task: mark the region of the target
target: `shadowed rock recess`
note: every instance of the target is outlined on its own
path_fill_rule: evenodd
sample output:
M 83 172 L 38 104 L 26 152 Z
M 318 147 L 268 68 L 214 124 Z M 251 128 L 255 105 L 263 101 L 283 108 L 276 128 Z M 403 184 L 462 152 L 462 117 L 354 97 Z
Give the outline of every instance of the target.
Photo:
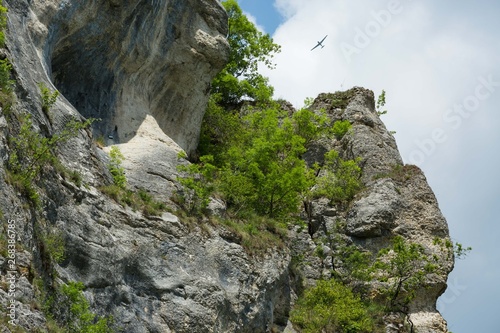
M 25 196 L 9 182 L 5 167 L 0 168 L 0 215 L 3 235 L 10 219 L 16 230 L 16 304 L 18 324 L 28 332 L 47 329 L 47 318 L 36 299 L 40 286 L 39 280 L 60 282 L 81 281 L 86 287 L 84 294 L 94 312 L 102 316 L 112 315 L 120 331 L 129 333 L 192 332 L 295 332 L 287 318 L 300 289 L 331 273 L 328 248 L 323 259 L 314 254 L 319 239 L 333 238 L 339 220 L 345 227 L 344 234 L 353 242 L 375 253 L 389 244 L 391 237 L 397 234 L 434 252 L 433 238 L 449 239 L 447 224 L 422 172 L 414 166 L 404 179 L 385 176 L 402 163 L 395 141 L 377 115 L 372 91 L 360 88 L 349 90 L 344 107 L 336 107 L 335 94 L 320 94 L 311 107 L 314 111 L 324 109 L 332 121 L 349 120 L 353 125 L 353 133 L 342 138 L 314 142 L 304 156 L 308 163 L 321 161 L 325 152 L 335 148 L 345 160 L 358 157 L 362 160 L 364 189 L 344 211 L 337 211 L 321 198 L 313 201 L 307 215 L 311 230 L 290 227 L 287 245 L 253 257 L 242 248 L 240 239 L 221 227 L 189 225 L 171 212 L 154 217 L 121 205 L 101 192 L 100 187 L 112 182 L 107 167 L 110 157 L 92 141 L 102 135 L 108 146 L 117 145 L 125 156 L 124 167 L 130 188 L 146 190 L 156 198 L 173 205 L 170 197 L 181 188 L 176 180 L 179 151 L 193 152 L 196 147 L 211 80 L 228 60 L 227 15 L 217 0 L 2 0 L 9 10 L 6 48 L 3 52 L 12 63 L 16 100 L 8 115 L 3 109 L 0 114 L 0 155 L 4 160 L 13 153 L 7 137 L 18 132 L 19 124 L 15 115 L 31 114 L 36 131 L 47 137 L 61 130 L 70 118 L 93 117 L 102 119 L 93 125 L 93 132 L 83 131 L 59 147 L 59 158 L 64 166 L 81 174 L 83 185 L 79 187 L 48 166 L 34 186 L 41 196 L 41 209 L 35 208 Z M 446 272 L 433 278 L 417 295 L 409 310 L 417 333 L 447 332 L 446 323 L 436 309 L 436 300 L 445 291 L 447 274 L 454 266 L 451 258 L 445 265 Z M 49 260 L 41 237 L 49 231 L 61 232 L 65 243 L 65 259 L 57 265 Z M 48 115 L 42 111 L 38 85 L 40 81 L 62 93 Z M 1 286 L 6 286 L 7 259 L 0 249 Z M 4 310 L 11 299 L 5 288 L 0 287 L 0 305 Z M 402 328 L 389 322 L 387 332 L 402 332 Z M 292 257 L 302 257 L 304 264 L 297 268 L 292 263 Z M 12 332 L 6 327 L 2 317 L 0 331 Z

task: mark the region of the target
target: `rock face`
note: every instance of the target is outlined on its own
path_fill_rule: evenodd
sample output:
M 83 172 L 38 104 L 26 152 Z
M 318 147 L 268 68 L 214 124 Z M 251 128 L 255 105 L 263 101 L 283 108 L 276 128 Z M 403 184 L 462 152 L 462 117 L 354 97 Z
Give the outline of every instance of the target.
M 325 141 L 314 144 L 306 155 L 309 163 L 320 161 L 324 152 L 334 148 L 346 159 L 360 158 L 363 169 L 362 181 L 365 187 L 354 199 L 346 209 L 337 211 L 328 205 L 328 201 L 322 199 L 311 201 L 308 219 L 313 226 L 311 238 L 302 231 L 295 231 L 296 244 L 292 249 L 292 255 L 303 255 L 309 264 L 302 268 L 307 285 L 322 277 L 331 277 L 332 253 L 328 245 L 335 244 L 335 236 L 340 234 L 350 242 L 358 245 L 374 253 L 390 245 L 390 239 L 398 234 L 409 242 L 422 245 L 430 255 L 434 254 L 441 256 L 440 248 L 433 243 L 435 239 L 449 239 L 448 225 L 439 209 L 437 201 L 422 172 L 417 166 L 403 165 L 393 136 L 388 132 L 375 111 L 373 92 L 362 88 L 354 88 L 340 95 L 345 98 L 345 108 L 339 108 L 338 94 L 320 94 L 311 107 L 315 111 L 325 110 L 332 122 L 339 120 L 350 120 L 353 129 L 340 140 Z M 415 327 L 415 332 L 447 332 L 446 323 L 436 309 L 436 300 L 445 291 L 447 275 L 453 267 L 453 258 L 447 258 L 443 263 L 444 272 L 426 282 L 426 286 L 417 291 L 417 297 L 410 306 L 409 315 Z M 322 246 L 325 254 L 321 261 L 315 253 L 318 246 Z M 399 327 L 389 321 L 388 327 Z M 400 332 L 399 328 L 387 332 Z M 339 224 L 344 226 L 339 232 Z
M 113 137 L 110 143 L 124 143 L 132 139 L 147 115 L 153 116 L 164 133 L 189 153 L 196 148 L 201 121 L 204 113 L 211 79 L 224 65 L 228 54 L 226 13 L 216 0 L 193 0 L 185 1 L 171 0 L 135 1 L 74 1 L 60 0 L 42 1 L 10 0 L 5 2 L 9 10 L 10 31 L 17 35 L 9 46 L 13 58 L 31 60 L 15 63 L 19 76 L 32 78 L 27 84 L 30 90 L 36 89 L 36 82 L 51 82 L 83 116 L 102 119 L 95 126 L 95 136 Z
M 321 94 L 314 102 L 312 109 L 325 109 L 331 120 L 348 119 L 353 125 L 353 132 L 340 140 L 316 142 L 303 157 L 309 162 L 321 161 L 323 153 L 335 147 L 344 158 L 362 158 L 364 189 L 345 210 L 336 210 L 321 198 L 312 202 L 308 222 L 314 225 L 313 232 L 292 228 L 288 248 L 270 250 L 262 256 L 249 256 L 231 233 L 220 227 L 191 225 L 172 213 L 152 217 L 118 204 L 99 189 L 111 180 L 106 164 L 110 161 L 105 149 L 98 149 L 90 132 L 83 131 L 59 147 L 61 164 L 82 174 L 82 186 L 75 185 L 50 167 L 35 184 L 42 198 L 42 208 L 37 209 L 9 182 L 6 168 L 0 168 L 0 219 L 14 221 L 17 242 L 16 295 L 19 325 L 29 331 L 46 327 L 46 317 L 36 304 L 34 271 L 48 280 L 83 282 L 92 310 L 101 315 L 112 315 L 124 332 L 293 332 L 291 325 L 287 326 L 289 311 L 298 292 L 306 285 L 329 274 L 329 260 L 314 254 L 319 240 L 332 235 L 339 220 L 345 224 L 345 237 L 373 252 L 387 245 L 392 235 L 400 235 L 431 250 L 434 237 L 448 239 L 447 224 L 423 175 L 416 167 L 405 167 L 405 177 L 388 176 L 402 161 L 393 138 L 374 111 L 373 92 L 360 88 L 350 90 L 344 106 L 336 108 L 333 94 Z M 31 113 L 36 130 L 46 137 L 61 130 L 69 118 L 96 117 L 103 119 L 94 127 L 94 137 L 103 135 L 108 145 L 116 144 L 125 156 L 124 165 L 130 188 L 145 190 L 167 204 L 178 188 L 176 165 L 184 162 L 176 156 L 182 150 L 191 151 L 196 147 L 210 80 L 224 64 L 228 57 L 226 15 L 217 0 L 147 0 L 133 1 L 99 0 L 3 0 L 9 11 L 6 55 L 13 64 L 17 100 L 10 113 Z M 445 322 L 435 308 L 436 299 L 445 289 L 446 276 L 437 276 L 418 296 L 410 311 L 417 332 L 447 332 Z M 48 265 L 40 229 L 61 232 L 65 241 L 66 257 L 60 264 Z M 18 125 L 3 109 L 0 115 L 0 152 L 2 159 L 12 154 L 7 138 Z M 62 94 L 48 114 L 41 111 L 38 82 L 60 90 Z M 3 286 L 8 262 L 4 252 L 0 253 Z M 0 304 L 5 307 L 10 299 L 5 288 L 0 288 Z M 290 258 L 303 255 L 306 263 L 297 269 Z M 445 269 L 451 270 L 453 263 L 450 259 Z M 223 211 L 223 205 L 219 203 L 214 210 Z M 325 246 L 326 257 L 332 252 Z

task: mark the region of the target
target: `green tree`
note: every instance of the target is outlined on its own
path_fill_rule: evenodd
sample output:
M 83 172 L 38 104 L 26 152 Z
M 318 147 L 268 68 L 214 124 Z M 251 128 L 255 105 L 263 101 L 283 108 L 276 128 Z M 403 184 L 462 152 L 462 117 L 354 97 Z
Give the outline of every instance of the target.
M 201 196 L 209 195 L 205 189 L 217 191 L 226 201 L 228 205 L 238 211 L 250 209 L 261 215 L 273 217 L 281 217 L 298 210 L 300 202 L 314 184 L 314 170 L 309 168 L 301 157 L 306 150 L 305 144 L 327 132 L 326 117 L 304 109 L 291 116 L 275 107 L 248 110 L 248 114 L 242 117 L 238 114 L 225 113 L 219 106 L 217 113 L 213 112 L 212 123 L 218 125 L 213 130 L 221 134 L 218 141 L 213 144 L 207 141 L 204 151 L 212 153 L 209 164 L 206 156 L 201 156 L 199 166 L 181 167 L 181 171 L 188 171 L 191 179 L 182 181 L 185 186 L 197 193 L 197 189 L 203 189 L 199 192 Z
M 235 144 L 240 139 L 241 135 L 244 131 L 244 124 L 238 111 L 228 111 L 219 104 L 221 100 L 220 95 L 211 95 L 203 121 L 200 133 L 200 142 L 198 148 L 200 155 L 212 155 L 214 158 L 214 162 L 217 166 L 222 164 L 222 157 L 230 146 Z
M 111 328 L 112 322 L 112 318 L 106 317 L 100 317 L 91 312 L 89 304 L 83 293 L 84 287 L 83 283 L 79 282 L 70 282 L 66 285 L 62 285 L 61 290 L 62 296 L 62 301 L 56 305 L 66 310 L 68 315 L 65 319 L 68 332 L 77 333 L 112 333 L 113 329 Z
M 296 133 L 293 120 L 288 117 L 282 118 L 278 109 L 271 108 L 254 112 L 245 117 L 246 131 L 240 143 L 230 148 L 225 159 L 227 161 L 222 170 L 222 177 L 227 183 L 222 186 L 223 192 L 229 201 L 241 204 L 246 201 L 251 207 L 261 214 L 268 215 L 272 217 L 286 214 L 297 210 L 300 202 L 300 194 L 309 189 L 313 182 L 312 174 L 301 157 L 305 150 L 305 139 Z M 227 184 L 242 183 L 247 184 L 237 189 Z
M 7 26 L 7 8 L 3 6 L 2 7 L 3 1 L 0 0 L 0 47 L 4 47 L 5 41 L 5 35 L 4 31 Z
M 110 152 L 110 161 L 108 165 L 108 169 L 113 177 L 113 181 L 115 185 L 122 189 L 126 189 L 127 182 L 124 167 L 123 169 L 122 164 L 124 157 L 120 150 L 117 146 L 112 146 Z
M 178 177 L 177 179 L 182 186 L 190 191 L 189 195 L 184 195 L 184 204 L 186 209 L 192 213 L 200 213 L 200 208 L 202 210 L 206 208 L 210 201 L 210 196 L 215 190 L 214 183 L 216 178 L 215 174 L 217 169 L 213 164 L 213 155 L 205 155 L 200 158 L 199 163 L 186 165 L 179 165 L 178 170 L 187 174 L 187 177 Z M 183 153 L 179 157 L 185 157 Z
M 280 51 L 280 46 L 274 43 L 270 36 L 259 31 L 255 26 L 243 13 L 236 0 L 228 0 L 221 2 L 228 14 L 229 20 L 229 33 L 227 37 L 230 47 L 230 52 L 229 61 L 225 68 L 215 77 L 212 83 L 212 93 L 221 95 L 221 103 L 226 105 L 237 104 L 244 98 L 248 98 L 257 101 L 268 101 L 271 97 L 273 93 L 273 89 L 268 83 L 268 79 L 258 73 L 258 67 L 260 63 L 271 68 L 273 67 L 272 58 L 274 54 Z
M 293 119 L 296 134 L 302 137 L 305 141 L 306 145 L 315 140 L 327 132 L 328 118 L 322 109 L 318 114 L 308 109 L 304 108 L 299 110 L 292 115 L 292 121 Z
M 382 110 L 386 103 L 386 99 L 385 97 L 386 93 L 385 90 L 382 90 L 381 94 L 378 96 L 376 106 L 377 113 L 379 116 L 387 113 L 387 110 Z
M 56 155 L 56 151 L 58 144 L 65 142 L 76 135 L 79 130 L 89 127 L 95 119 L 89 119 L 84 122 L 78 121 L 73 119 L 66 123 L 64 130 L 48 138 L 41 135 L 33 129 L 33 124 L 30 115 L 20 117 L 21 125 L 19 132 L 9 138 L 9 143 L 12 149 L 8 162 L 8 166 L 10 173 L 10 181 L 26 194 L 35 205 L 39 206 L 39 197 L 34 187 L 34 182 L 39 179 L 40 174 L 44 167 L 51 165 L 58 167 L 60 163 Z
M 362 171 L 359 165 L 359 160 L 345 160 L 341 159 L 337 151 L 333 150 L 325 154 L 325 163 L 324 167 L 325 171 L 317 180 L 317 185 L 313 192 L 313 196 L 323 196 L 329 198 L 332 204 L 342 204 L 351 200 L 354 196 L 362 187 L 361 177 Z
M 7 58 L 0 61 L 0 104 L 5 112 L 6 111 L 9 110 L 14 101 L 13 87 L 15 82 L 14 80 L 11 80 L 11 74 L 12 66 Z
M 409 316 L 409 305 L 415 299 L 417 292 L 426 286 L 430 274 L 447 275 L 446 262 L 455 256 L 462 259 L 471 249 L 470 247 L 466 248 L 458 243 L 454 245 L 451 241 L 447 239 L 443 240 L 438 238 L 434 239 L 434 245 L 439 246 L 440 253 L 429 254 L 427 250 L 420 244 L 408 242 L 401 236 L 397 235 L 392 240 L 392 246 L 381 250 L 376 261 L 373 265 L 373 277 L 387 286 L 380 291 L 386 298 L 386 307 L 387 311 L 398 312 L 406 315 L 406 319 L 410 327 L 410 333 L 414 332 L 413 324 Z
M 400 312 L 406 312 L 406 308 L 411 301 L 416 295 L 416 290 L 423 286 L 427 274 L 435 272 L 438 267 L 437 265 L 436 258 L 427 255 L 423 246 L 419 244 L 406 242 L 402 236 L 396 236 L 392 241 L 392 246 L 384 249 L 379 252 L 378 259 L 374 266 L 378 269 L 375 274 L 378 280 L 388 283 L 388 287 L 385 291 L 388 302 L 388 309 Z
M 368 309 L 359 296 L 353 293 L 351 289 L 334 279 L 318 281 L 316 286 L 306 290 L 303 296 L 298 299 L 294 308 L 291 312 L 290 317 L 291 321 L 300 328 L 302 332 L 309 333 L 325 332 L 326 333 L 350 333 L 373 332 L 374 324 Z
M 42 110 L 49 118 L 50 116 L 49 111 L 55 103 L 59 94 L 57 90 L 53 92 L 42 82 L 41 81 L 38 85 L 40 90 L 41 96 L 41 102 Z

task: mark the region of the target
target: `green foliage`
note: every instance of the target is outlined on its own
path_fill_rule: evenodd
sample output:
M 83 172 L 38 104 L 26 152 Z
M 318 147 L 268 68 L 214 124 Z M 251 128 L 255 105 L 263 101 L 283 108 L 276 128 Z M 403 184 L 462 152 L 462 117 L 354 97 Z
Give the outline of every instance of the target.
M 465 247 L 460 243 L 453 243 L 453 251 L 456 259 L 464 259 L 471 250 L 472 252 L 472 247 Z
M 229 206 L 238 211 L 251 209 L 261 215 L 276 217 L 285 216 L 298 210 L 301 199 L 314 183 L 314 172 L 307 167 L 301 156 L 306 151 L 305 144 L 327 132 L 325 115 L 317 115 L 306 109 L 301 110 L 291 116 L 273 107 L 251 110 L 244 117 L 225 113 L 216 107 L 210 119 L 223 127 L 224 122 L 230 124 L 229 128 L 218 130 L 217 144 L 212 146 L 208 142 L 204 151 L 213 152 L 216 156 L 208 155 L 201 158 L 201 164 L 180 167 L 181 171 L 188 171 L 188 177 L 181 181 L 185 187 L 194 192 L 195 196 L 202 204 L 207 202 L 208 198 L 213 191 L 217 191 Z M 208 133 L 201 136 L 208 137 Z
M 383 312 L 399 313 L 404 315 L 410 332 L 413 332 L 413 324 L 409 315 L 409 307 L 419 291 L 426 287 L 429 279 L 437 275 L 443 276 L 448 273 L 449 262 L 454 256 L 460 258 L 467 254 L 471 249 L 458 243 L 454 243 L 448 239 L 435 238 L 433 253 L 429 253 L 422 245 L 406 241 L 402 236 L 393 237 L 391 246 L 380 250 L 375 260 L 370 253 L 362 251 L 354 244 L 348 245 L 346 236 L 341 236 L 342 224 L 338 223 L 336 230 L 337 236 L 330 238 L 329 246 L 333 252 L 333 276 L 335 280 L 332 284 L 337 284 L 352 291 L 359 296 L 364 308 L 373 318 L 374 327 L 372 332 L 385 331 L 379 326 L 383 324 L 379 319 L 384 316 Z M 330 318 L 336 314 L 336 308 L 327 309 L 319 306 L 314 301 L 321 300 L 331 291 L 315 288 L 313 294 L 305 293 L 297 302 L 297 306 L 292 312 L 292 321 L 307 332 L 344 332 L 340 329 L 328 327 L 335 320 L 326 318 Z M 320 258 L 324 257 L 321 243 L 315 252 Z M 377 285 L 376 291 L 368 288 L 367 282 Z M 384 307 L 380 307 L 377 303 L 383 303 Z
M 222 190 L 227 200 L 240 206 L 248 205 L 261 214 L 271 216 L 282 216 L 292 212 L 297 211 L 300 200 L 300 195 L 312 185 L 312 173 L 308 170 L 301 156 L 305 151 L 305 139 L 296 133 L 293 119 L 281 117 L 278 110 L 272 108 L 254 112 L 244 118 L 247 128 L 243 142 L 230 148 L 225 159 L 227 162 L 222 171 Z
M 394 180 L 399 183 L 404 183 L 410 180 L 417 175 L 422 173 L 420 169 L 417 166 L 408 164 L 404 165 L 397 164 L 393 166 L 391 171 L 387 173 L 382 173 L 374 176 L 373 178 L 374 180 L 384 178 L 390 178 Z
M 45 250 L 49 254 L 51 259 L 58 263 L 62 263 L 65 258 L 65 244 L 62 232 L 53 230 L 55 231 L 49 232 L 42 236 L 42 241 L 44 245 Z
M 333 279 L 325 281 L 323 280 L 318 281 L 317 285 L 305 291 L 304 295 L 298 299 L 294 308 L 291 312 L 290 317 L 291 321 L 299 327 L 303 333 L 315 333 L 319 332 L 334 333 L 334 332 L 345 333 L 373 332 L 374 324 L 367 307 L 363 302 L 358 295 L 354 294 L 350 288 Z
M 342 120 L 344 121 L 337 121 L 333 124 L 332 131 L 336 139 L 339 140 L 343 138 L 344 136 L 352 127 L 351 123 L 347 120 Z
M 63 298 L 59 306 L 67 309 L 66 327 L 68 332 L 81 333 L 111 333 L 114 331 L 111 329 L 112 319 L 107 317 L 98 317 L 90 311 L 90 306 L 83 293 L 84 285 L 80 282 L 70 282 L 66 285 L 61 286 L 61 293 Z
M 7 58 L 0 61 L 0 103 L 2 107 L 7 111 L 13 103 L 14 98 L 12 93 L 14 82 L 11 78 L 11 74 L 12 66 Z M 0 12 L 2 7 L 0 5 Z
M 284 240 L 286 239 L 287 231 L 286 225 L 274 219 L 253 214 L 247 214 L 244 219 L 236 217 L 220 219 L 216 219 L 216 223 L 225 226 L 233 235 L 233 240 L 242 246 L 249 255 L 258 255 L 265 254 L 268 249 L 274 247 L 281 249 L 285 246 Z
M 60 163 L 55 154 L 56 149 L 58 144 L 65 142 L 75 135 L 80 130 L 88 127 L 95 120 L 91 119 L 83 122 L 72 120 L 67 123 L 64 130 L 58 134 L 54 134 L 49 138 L 42 136 L 33 129 L 33 124 L 29 115 L 20 118 L 21 126 L 18 134 L 10 137 L 9 140 L 11 151 L 8 162 L 9 173 L 8 174 L 8 181 L 26 195 L 35 206 L 39 206 L 39 196 L 34 186 L 34 181 L 38 180 L 41 172 L 44 167 L 59 165 Z
M 450 239 L 445 239 L 435 238 L 433 242 L 434 245 L 439 245 L 442 251 L 447 253 L 447 257 L 448 259 L 452 259 L 453 257 L 457 259 L 464 259 L 467 255 L 472 249 L 471 247 L 466 247 L 464 246 L 460 243 L 451 241 Z
M 303 109 L 304 108 L 310 108 L 314 102 L 315 99 L 311 97 L 307 97 L 307 99 L 306 97 L 303 103 L 304 103 Z
M 0 104 L 4 110 L 8 110 L 13 103 L 13 95 L 12 90 L 14 82 L 11 78 L 11 74 L 12 66 L 7 58 L 0 60 Z M 7 26 L 7 8 L 2 5 L 2 1 L 0 0 L 0 48 L 3 48 L 5 45 L 5 35 L 4 31 Z
M 126 189 L 127 182 L 124 167 L 123 169 L 122 164 L 124 157 L 120 150 L 117 146 L 112 146 L 110 152 L 110 161 L 108 165 L 108 169 L 113 177 L 113 183 L 118 187 L 122 189 Z
M 50 119 L 50 114 L 49 112 L 52 107 L 55 103 L 59 94 L 57 90 L 53 92 L 42 82 L 41 81 L 38 85 L 40 90 L 41 96 L 41 100 L 42 110 Z
M 386 93 L 383 89 L 377 100 L 376 107 L 376 111 L 379 116 L 386 114 L 387 114 L 387 110 L 385 110 L 381 109 L 385 106 L 386 100 Z M 390 131 L 388 132 L 392 135 L 396 134 L 396 131 Z
M 187 174 L 187 177 L 178 177 L 178 181 L 187 189 L 191 191 L 191 195 L 186 195 L 183 197 L 185 201 L 183 203 L 188 211 L 192 213 L 201 213 L 198 211 L 201 207 L 202 210 L 206 208 L 210 201 L 210 196 L 214 190 L 214 184 L 216 168 L 213 164 L 213 155 L 205 155 L 200 158 L 200 163 L 196 164 L 182 165 L 178 165 L 178 170 Z
M 338 258 L 342 258 L 339 264 L 335 269 L 334 276 L 344 283 L 355 287 L 360 282 L 371 280 L 371 275 L 373 270 L 371 266 L 372 261 L 372 257 L 371 253 L 365 251 L 361 251 L 356 245 L 348 245 L 342 244 L 336 248 L 336 255 Z
M 71 170 L 73 171 L 69 171 L 69 177 L 72 182 L 77 186 L 80 187 L 82 184 L 82 174 L 76 170 Z
M 328 118 L 323 110 L 318 114 L 311 111 L 305 108 L 299 110 L 292 115 L 292 119 L 295 129 L 295 133 L 301 137 L 305 140 L 305 145 L 317 139 L 327 131 L 326 127 L 328 123 Z
M 324 174 L 317 179 L 317 185 L 312 194 L 317 197 L 322 196 L 329 198 L 332 204 L 341 204 L 350 201 L 354 196 L 362 187 L 361 177 L 362 171 L 359 165 L 359 160 L 350 160 L 346 161 L 340 158 L 338 152 L 333 150 L 325 154 Z
M 10 79 L 11 74 L 12 66 L 7 58 L 6 59 L 0 60 L 0 87 L 4 93 L 8 93 L 12 91 L 12 87 L 14 83 L 14 81 Z
M 218 165 L 223 164 L 221 159 L 229 147 L 233 145 L 238 141 L 241 140 L 240 135 L 244 130 L 244 124 L 239 113 L 226 110 L 219 105 L 220 99 L 218 95 L 211 95 L 209 101 L 207 109 L 202 124 L 198 149 L 201 155 L 210 155 L 214 156 L 214 162 Z
M 106 144 L 105 139 L 103 135 L 101 135 L 96 138 L 95 137 L 94 143 L 95 143 L 97 147 L 102 148 L 106 146 Z
M 270 99 L 273 93 L 273 88 L 268 85 L 268 79 L 258 73 L 258 68 L 259 64 L 263 64 L 271 68 L 273 67 L 272 60 L 273 54 L 280 51 L 280 46 L 275 44 L 270 36 L 259 31 L 248 19 L 243 13 L 236 0 L 227 0 L 222 2 L 229 16 L 229 33 L 227 37 L 230 47 L 230 52 L 229 61 L 225 68 L 215 77 L 212 83 L 212 94 L 218 94 L 221 98 L 221 102 L 226 105 L 235 104 L 239 103 L 243 98 L 250 99 L 257 101 L 266 101 Z
M 132 191 L 128 189 L 124 188 L 114 185 L 103 186 L 99 188 L 102 192 L 123 206 L 129 206 L 134 210 L 138 210 L 142 212 L 145 216 L 160 216 L 163 212 L 168 210 L 167 206 L 163 202 L 155 200 L 149 193 L 142 189 L 137 192 Z
M 407 313 L 407 306 L 415 297 L 417 291 L 425 285 L 426 278 L 428 274 L 436 273 L 441 269 L 442 265 L 439 257 L 427 254 L 423 246 L 419 244 L 406 242 L 402 236 L 396 236 L 392 241 L 392 246 L 384 249 L 379 252 L 377 260 L 374 265 L 375 271 L 374 275 L 378 281 L 387 282 L 387 287 L 383 292 L 386 296 L 388 302 L 386 307 L 392 311 Z
M 351 90 L 343 91 L 338 91 L 334 93 L 330 93 L 325 96 L 327 99 L 331 100 L 331 105 L 334 109 L 335 108 L 345 109 L 355 94 L 353 89 L 349 89 Z
M 162 202 L 155 200 L 152 195 L 143 189 L 139 189 L 137 193 L 127 188 L 127 182 L 125 172 L 125 170 L 122 165 L 124 157 L 120 150 L 117 146 L 112 146 L 110 150 L 110 162 L 108 163 L 108 167 L 113 179 L 113 184 L 100 187 L 100 190 L 107 195 L 123 206 L 128 206 L 135 210 L 140 210 L 146 216 L 158 216 L 167 210 L 167 206 Z
M 387 113 L 387 110 L 382 110 L 382 109 L 385 105 L 386 101 L 385 96 L 385 90 L 382 90 L 382 91 L 377 100 L 376 107 L 378 116 L 383 115 Z
M 4 47 L 5 45 L 5 35 L 4 31 L 7 26 L 7 8 L 1 5 L 4 3 L 0 0 L 0 47 Z

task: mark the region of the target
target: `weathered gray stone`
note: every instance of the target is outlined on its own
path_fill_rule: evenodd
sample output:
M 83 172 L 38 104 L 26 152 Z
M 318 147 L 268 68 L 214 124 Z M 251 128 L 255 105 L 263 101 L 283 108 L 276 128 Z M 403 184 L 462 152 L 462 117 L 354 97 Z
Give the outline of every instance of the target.
M 69 101 L 83 116 L 102 119 L 94 126 L 96 136 L 113 137 L 113 143 L 124 143 L 132 139 L 148 114 L 155 118 L 163 132 L 189 153 L 196 148 L 211 79 L 224 65 L 228 55 L 226 12 L 216 0 L 194 0 L 184 1 L 164 0 L 111 3 L 107 0 L 91 1 L 78 1 L 56 0 L 46 1 L 6 0 L 5 4 L 9 9 L 9 30 L 15 33 L 15 37 L 6 41 L 13 58 L 26 60 L 13 63 L 21 79 L 27 79 L 24 86 L 36 97 L 37 82 L 44 82 L 59 89 L 64 97 L 58 102 L 58 106 Z
M 347 217 L 346 231 L 348 235 L 358 237 L 374 237 L 381 236 L 390 232 L 395 226 L 394 222 L 400 211 L 403 208 L 399 195 L 396 191 L 395 185 L 389 180 L 384 180 L 374 183 L 367 195 L 355 201 L 352 207 L 349 211 Z
M 154 118 L 148 115 L 137 130 L 136 135 L 128 142 L 116 145 L 120 150 L 124 157 L 123 165 L 128 184 L 133 189 L 142 189 L 153 195 L 156 199 L 165 202 L 169 202 L 173 195 L 179 191 L 180 187 L 175 179 L 180 175 L 176 166 L 189 163 L 184 159 L 177 157 L 182 150 L 174 141 L 162 132 Z M 104 150 L 109 153 L 110 147 L 105 147 Z
M 306 216 L 309 224 L 309 233 L 313 233 L 311 238 L 305 231 L 292 233 L 292 256 L 303 256 L 303 263 L 300 270 L 303 280 L 295 281 L 295 288 L 312 284 L 319 278 L 329 277 L 328 269 L 332 269 L 334 260 L 328 253 L 330 244 L 335 246 L 339 237 L 345 241 L 357 244 L 375 254 L 382 248 L 389 246 L 391 238 L 396 235 L 401 235 L 409 242 L 421 244 L 428 252 L 442 257 L 441 248 L 433 243 L 436 237 L 444 240 L 449 239 L 448 227 L 440 211 L 435 197 L 420 169 L 414 166 L 403 166 L 394 138 L 386 129 L 375 112 L 373 92 L 362 88 L 355 88 L 341 95 L 320 94 L 313 103 L 312 110 L 324 109 L 333 123 L 338 120 L 350 120 L 353 129 L 340 140 L 320 140 L 312 144 L 304 157 L 310 165 L 316 162 L 321 163 L 323 153 L 335 148 L 344 159 L 360 158 L 363 171 L 362 181 L 365 186 L 345 209 L 335 209 L 328 206 L 328 200 L 321 198 L 308 203 Z M 446 323 L 436 309 L 436 300 L 445 291 L 447 274 L 453 267 L 453 258 L 444 258 L 442 273 L 426 280 L 426 286 L 417 291 L 417 296 L 410 305 L 409 314 L 417 332 L 438 332 L 447 333 Z M 386 318 L 387 332 L 403 332 L 402 317 L 398 315 L 393 318 Z M 343 108 L 335 107 L 334 96 L 349 96 Z M 318 246 L 323 249 L 321 259 L 315 250 Z

